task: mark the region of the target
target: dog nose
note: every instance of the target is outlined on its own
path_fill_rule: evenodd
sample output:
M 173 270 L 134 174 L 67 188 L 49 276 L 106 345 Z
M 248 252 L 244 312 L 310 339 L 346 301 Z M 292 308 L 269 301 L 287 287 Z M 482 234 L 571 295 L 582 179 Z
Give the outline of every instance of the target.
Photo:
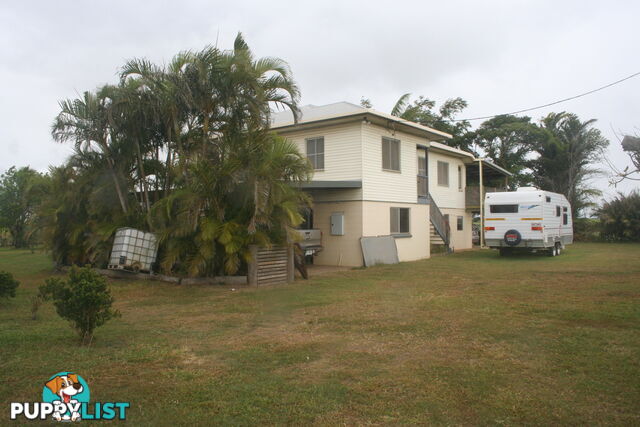
M 82 386 L 80 383 L 76 383 L 74 384 L 73 385 L 74 389 L 79 390 L 83 387 Z

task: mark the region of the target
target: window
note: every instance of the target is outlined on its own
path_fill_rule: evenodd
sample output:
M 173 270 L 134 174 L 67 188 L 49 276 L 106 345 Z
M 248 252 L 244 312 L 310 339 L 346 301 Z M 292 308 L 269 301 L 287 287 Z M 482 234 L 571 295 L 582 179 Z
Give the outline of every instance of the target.
M 457 219 L 457 229 L 458 231 L 462 231 L 463 229 L 463 216 L 458 216 Z
M 438 161 L 437 164 L 437 171 L 438 185 L 440 186 L 449 187 L 449 163 L 440 161 Z
M 569 214 L 565 213 L 563 215 L 563 225 L 568 225 L 568 215 Z
M 324 170 L 324 137 L 317 137 L 315 138 L 310 138 L 306 139 L 307 153 L 307 157 L 315 170 Z
M 410 208 L 404 208 L 390 207 L 390 226 L 391 234 L 410 234 Z
M 418 175 L 417 179 L 418 187 L 418 197 L 428 197 L 428 188 L 427 165 L 427 160 L 426 155 L 422 158 L 419 154 L 418 159 Z
M 303 222 L 298 226 L 298 229 L 312 229 L 313 227 L 313 210 L 309 208 L 303 208 L 300 213 L 303 218 Z
M 568 208 L 567 207 L 563 207 L 563 212 L 567 212 L 568 210 Z
M 518 211 L 519 205 L 515 204 L 505 204 L 503 205 L 490 205 L 490 213 L 518 213 Z
M 400 171 L 400 142 L 399 140 L 383 137 L 382 140 L 382 168 L 385 170 Z
M 561 215 L 561 208 L 560 206 L 556 206 L 556 217 L 560 217 Z
M 458 166 L 458 190 L 462 192 L 463 186 L 462 167 Z
M 547 196 L 546 197 L 546 202 L 550 203 L 551 201 L 551 197 Z

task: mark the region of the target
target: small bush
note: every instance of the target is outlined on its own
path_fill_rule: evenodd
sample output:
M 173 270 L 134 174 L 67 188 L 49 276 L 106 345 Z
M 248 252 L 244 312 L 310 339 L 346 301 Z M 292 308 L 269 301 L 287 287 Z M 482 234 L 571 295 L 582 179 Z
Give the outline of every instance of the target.
M 19 286 L 19 282 L 13 278 L 13 276 L 10 272 L 0 271 L 0 298 L 14 298 L 16 295 L 16 290 Z
M 634 191 L 626 196 L 620 193 L 612 200 L 604 203 L 598 212 L 602 228 L 602 235 L 606 240 L 615 241 L 640 241 L 640 192 Z
M 65 281 L 58 278 L 49 278 L 40 288 L 40 294 L 47 299 L 52 299 L 58 315 L 69 321 L 79 334 L 83 345 L 87 345 L 91 343 L 95 329 L 114 317 L 118 317 L 121 313 L 111 308 L 114 300 L 107 285 L 106 279 L 88 267 L 82 268 L 73 267 L 69 274 L 69 279 Z

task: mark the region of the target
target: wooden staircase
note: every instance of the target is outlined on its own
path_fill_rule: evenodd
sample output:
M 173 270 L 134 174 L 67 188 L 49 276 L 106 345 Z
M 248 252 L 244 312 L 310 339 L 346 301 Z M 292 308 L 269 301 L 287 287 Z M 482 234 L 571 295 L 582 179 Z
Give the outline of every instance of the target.
M 430 245 L 438 247 L 442 247 L 444 253 L 451 253 L 452 251 L 450 247 L 450 227 L 441 211 L 429 193 L 430 213 Z

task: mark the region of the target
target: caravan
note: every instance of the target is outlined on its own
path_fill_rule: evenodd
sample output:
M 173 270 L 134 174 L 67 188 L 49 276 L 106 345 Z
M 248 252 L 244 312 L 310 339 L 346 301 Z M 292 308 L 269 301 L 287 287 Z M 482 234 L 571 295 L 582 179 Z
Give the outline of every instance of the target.
M 571 206 L 564 195 L 536 189 L 531 187 L 524 187 L 512 192 L 492 192 L 486 194 L 484 203 L 485 220 L 484 224 L 485 242 L 488 247 L 499 249 L 501 255 L 506 255 L 515 251 L 545 251 L 551 256 L 558 256 L 566 245 L 573 243 L 573 227 L 571 211 Z

